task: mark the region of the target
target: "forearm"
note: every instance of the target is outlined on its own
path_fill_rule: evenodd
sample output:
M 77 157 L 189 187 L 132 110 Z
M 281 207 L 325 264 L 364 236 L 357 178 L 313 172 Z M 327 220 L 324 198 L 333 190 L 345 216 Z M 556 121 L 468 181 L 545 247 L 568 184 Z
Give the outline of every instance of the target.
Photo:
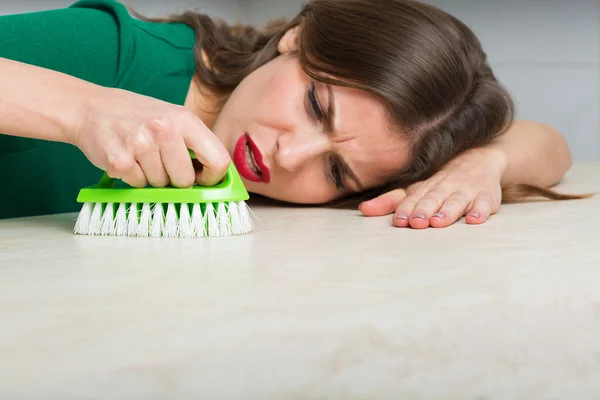
M 98 86 L 65 74 L 3 58 L 0 58 L 0 123 L 0 133 L 8 135 L 71 143 L 73 134 L 85 110 L 86 100 Z
M 490 144 L 488 148 L 501 150 L 506 156 L 506 163 L 501 183 L 503 188 L 509 187 L 520 184 L 526 184 L 544 187 L 553 186 L 559 182 L 572 163 L 572 157 L 568 145 L 562 136 L 554 129 L 548 125 L 527 121 L 516 121 L 503 135 Z

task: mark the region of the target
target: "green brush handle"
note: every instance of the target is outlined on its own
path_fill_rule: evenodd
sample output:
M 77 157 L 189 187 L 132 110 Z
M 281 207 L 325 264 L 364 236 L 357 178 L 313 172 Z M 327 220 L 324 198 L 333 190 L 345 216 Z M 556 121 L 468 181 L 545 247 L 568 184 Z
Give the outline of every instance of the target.
M 229 166 L 223 181 L 214 186 L 207 186 L 195 185 L 190 188 L 177 188 L 173 187 L 157 188 L 152 187 L 140 188 L 121 188 L 115 187 L 115 180 L 105 173 L 98 184 L 81 190 L 76 201 L 83 203 L 87 202 L 98 203 L 183 203 L 229 202 L 236 201 L 244 201 L 249 199 L 249 195 L 237 170 L 232 162 Z M 190 157 L 195 158 L 194 154 L 190 150 Z

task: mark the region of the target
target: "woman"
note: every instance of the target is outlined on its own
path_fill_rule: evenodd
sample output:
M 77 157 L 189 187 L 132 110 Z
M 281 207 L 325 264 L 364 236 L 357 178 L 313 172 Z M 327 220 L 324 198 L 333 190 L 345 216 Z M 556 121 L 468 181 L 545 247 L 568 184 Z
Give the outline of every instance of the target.
M 0 180 L 10 195 L 0 197 L 0 218 L 77 211 L 75 200 L 78 190 L 97 181 L 102 170 L 134 186 L 188 186 L 194 183 L 212 185 L 220 180 L 232 158 L 250 192 L 294 203 L 321 204 L 357 196 L 376 197 L 359 205 L 366 216 L 394 213 L 394 226 L 419 228 L 448 226 L 465 214 L 467 223 L 482 223 L 499 208 L 502 191 L 534 185 L 542 189 L 558 182 L 571 164 L 570 152 L 563 138 L 548 125 L 513 121 L 513 102 L 491 71 L 477 37 L 459 21 L 436 8 L 410 0 L 312 0 L 294 20 L 274 22 L 261 31 L 248 27 L 229 27 L 200 14 L 188 13 L 163 20 L 136 19 L 123 5 L 111 0 L 83 0 L 64 10 L 0 17 L 0 87 L 0 173 Z M 194 150 L 201 163 L 192 164 L 186 149 Z

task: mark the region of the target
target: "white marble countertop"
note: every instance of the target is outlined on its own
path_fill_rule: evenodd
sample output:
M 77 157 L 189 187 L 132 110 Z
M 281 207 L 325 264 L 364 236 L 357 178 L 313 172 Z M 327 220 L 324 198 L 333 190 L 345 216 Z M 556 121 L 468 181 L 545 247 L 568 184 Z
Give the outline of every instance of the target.
M 74 214 L 0 221 L 0 399 L 408 399 L 537 399 L 600 399 L 600 198 L 566 202 L 534 202 L 502 206 L 498 214 L 482 226 L 468 226 L 461 221 L 447 229 L 416 230 L 391 228 L 390 217 L 364 218 L 357 211 L 281 206 L 249 202 L 259 220 L 252 235 L 222 239 L 172 240 L 72 236 Z M 558 189 L 577 192 L 600 191 L 600 163 L 576 164 Z

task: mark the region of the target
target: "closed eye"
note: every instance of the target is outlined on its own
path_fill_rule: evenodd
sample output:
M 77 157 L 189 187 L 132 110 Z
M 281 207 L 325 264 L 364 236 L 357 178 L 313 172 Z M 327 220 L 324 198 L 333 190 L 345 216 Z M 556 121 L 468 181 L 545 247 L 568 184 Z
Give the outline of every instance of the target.
M 328 133 L 332 129 L 331 125 L 331 121 L 324 121 L 325 115 L 320 103 L 316 89 L 316 86 L 313 81 L 307 91 L 307 111 L 318 123 L 327 122 L 327 129 Z M 337 159 L 335 155 L 327 157 L 327 175 L 329 180 L 335 185 L 336 189 L 341 190 L 345 189 L 344 180 L 344 169 Z M 333 102 L 331 91 L 330 93 L 330 102 Z M 328 115 L 326 116 L 329 118 L 332 116 Z
M 314 83 L 312 83 L 308 91 L 308 100 L 309 104 L 310 112 L 315 119 L 320 123 L 323 119 L 323 112 L 318 99 L 316 91 L 316 87 Z
M 334 157 L 330 157 L 330 176 L 332 180 L 335 184 L 337 189 L 343 190 L 345 187 L 343 180 L 343 176 L 341 168 L 337 161 L 336 161 Z

